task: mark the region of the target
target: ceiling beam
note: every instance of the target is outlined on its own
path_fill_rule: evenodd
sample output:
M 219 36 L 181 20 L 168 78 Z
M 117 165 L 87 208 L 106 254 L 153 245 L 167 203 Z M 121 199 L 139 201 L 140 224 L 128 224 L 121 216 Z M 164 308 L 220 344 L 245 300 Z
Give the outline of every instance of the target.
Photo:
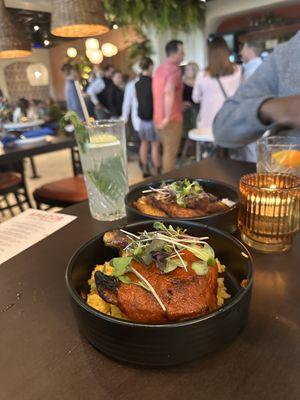
M 45 12 L 49 12 L 49 14 L 52 10 L 52 2 L 48 0 L 49 1 L 43 0 L 5 0 L 5 3 L 6 7 L 15 8 L 25 10 L 36 11 Z

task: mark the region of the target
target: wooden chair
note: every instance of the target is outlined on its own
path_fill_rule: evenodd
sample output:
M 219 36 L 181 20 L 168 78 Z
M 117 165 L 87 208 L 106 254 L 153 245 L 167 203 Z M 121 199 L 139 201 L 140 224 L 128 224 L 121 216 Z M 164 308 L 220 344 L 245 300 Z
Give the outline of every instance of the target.
M 73 171 L 75 176 L 55 181 L 45 184 L 38 188 L 32 193 L 37 206 L 41 210 L 43 203 L 47 209 L 54 207 L 58 207 L 63 208 L 87 200 L 88 196 L 83 176 L 81 175 L 82 171 L 78 149 L 74 147 L 71 152 L 72 157 Z
M 14 210 L 16 206 L 21 212 L 25 210 L 24 205 L 27 205 L 28 207 L 32 207 L 24 180 L 21 174 L 14 172 L 0 172 L 0 195 L 1 203 L 6 205 L 0 205 L 0 210 L 2 214 L 7 210 L 10 212 L 11 216 L 15 216 Z M 11 194 L 14 198 L 15 202 L 11 203 L 9 199 Z
M 37 206 L 40 210 L 43 203 L 50 208 L 55 207 L 59 207 L 63 208 L 83 201 L 87 200 L 88 196 L 83 177 L 80 175 L 72 177 L 63 179 L 55 181 L 45 184 L 38 188 L 33 192 L 33 196 Z

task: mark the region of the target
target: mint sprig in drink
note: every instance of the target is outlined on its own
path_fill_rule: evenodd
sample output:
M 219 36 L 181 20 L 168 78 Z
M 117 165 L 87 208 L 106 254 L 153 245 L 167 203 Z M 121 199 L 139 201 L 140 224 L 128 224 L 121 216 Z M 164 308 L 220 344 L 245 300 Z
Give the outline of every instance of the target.
M 124 198 L 128 190 L 127 162 L 126 149 L 125 127 L 123 121 L 115 120 L 102 120 L 84 124 L 74 112 L 68 112 L 64 119 L 69 121 L 74 125 L 76 138 L 78 144 L 83 171 L 88 193 L 90 210 L 93 217 L 98 220 L 114 220 L 119 219 L 125 216 L 125 209 Z

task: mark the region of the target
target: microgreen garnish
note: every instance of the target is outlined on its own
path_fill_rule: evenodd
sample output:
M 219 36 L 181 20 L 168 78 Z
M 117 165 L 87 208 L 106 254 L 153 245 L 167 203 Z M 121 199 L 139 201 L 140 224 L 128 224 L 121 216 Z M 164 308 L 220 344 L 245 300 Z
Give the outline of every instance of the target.
M 130 268 L 131 260 L 132 262 L 132 257 L 117 257 L 119 258 L 114 258 L 110 261 L 110 265 L 114 268 L 113 272 L 114 271 L 113 275 L 116 277 L 122 276 L 123 275 L 128 272 L 129 272 Z
M 187 272 L 187 264 L 182 257 L 181 252 L 187 250 L 194 254 L 197 258 L 206 263 L 208 259 L 213 259 L 215 255 L 213 250 L 209 244 L 205 241 L 209 237 L 202 237 L 198 238 L 187 234 L 186 231 L 178 227 L 176 229 L 172 226 L 167 227 L 161 222 L 158 221 L 153 224 L 155 230 L 150 232 L 146 231 L 140 233 L 139 235 L 128 232 L 122 229 L 121 231 L 126 234 L 130 241 L 125 249 L 126 255 L 132 257 L 137 261 L 147 267 L 154 261 L 157 267 L 161 269 L 163 273 L 168 273 L 175 269 L 174 265 L 184 268 Z M 176 263 L 173 261 L 176 257 Z
M 207 263 L 206 263 L 202 261 L 192 262 L 192 268 L 196 273 L 196 274 L 201 276 L 202 275 L 206 275 L 208 271 L 208 267 Z
M 184 207 L 188 206 L 189 201 L 199 200 L 204 198 L 208 198 L 211 196 L 206 193 L 198 181 L 191 181 L 187 179 L 176 181 L 169 184 L 163 183 L 159 188 L 155 188 L 151 187 L 147 190 L 144 190 L 143 193 L 155 193 L 161 196 L 165 200 L 171 200 L 176 201 L 177 205 Z

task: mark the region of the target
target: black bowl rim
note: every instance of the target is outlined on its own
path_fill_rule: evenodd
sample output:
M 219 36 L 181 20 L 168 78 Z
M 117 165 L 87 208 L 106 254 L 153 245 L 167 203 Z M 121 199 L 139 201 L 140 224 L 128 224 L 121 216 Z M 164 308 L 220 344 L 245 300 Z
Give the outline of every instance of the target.
M 106 230 L 101 232 L 79 247 L 72 256 L 68 263 L 65 275 L 66 285 L 71 296 L 74 301 L 87 312 L 92 314 L 98 318 L 101 318 L 109 322 L 133 328 L 134 327 L 143 327 L 149 329 L 167 329 L 192 325 L 208 319 L 213 318 L 229 310 L 243 299 L 252 288 L 254 275 L 253 262 L 252 256 L 246 247 L 237 239 L 228 233 L 221 230 L 220 229 L 203 224 L 188 221 L 174 220 L 168 220 L 163 222 L 174 224 L 175 223 L 186 223 L 190 226 L 195 227 L 200 227 L 211 231 L 227 238 L 232 241 L 241 249 L 241 253 L 245 253 L 248 257 L 248 261 L 249 269 L 247 278 L 248 280 L 248 284 L 246 288 L 222 306 L 214 311 L 205 315 L 189 320 L 164 324 L 147 324 L 128 321 L 109 316 L 94 309 L 85 303 L 83 299 L 78 295 L 71 282 L 71 274 L 73 263 L 79 253 L 104 234 Z M 125 228 L 129 228 L 133 226 L 141 225 L 145 223 L 150 224 L 155 222 L 157 220 L 144 220 L 142 221 L 135 222 L 122 226 Z
M 195 178 L 188 177 L 184 178 L 174 178 L 162 180 L 152 181 L 148 183 L 139 184 L 135 186 L 126 194 L 125 199 L 125 206 L 132 212 L 140 216 L 140 217 L 149 218 L 157 220 L 164 220 L 171 219 L 171 217 L 167 217 L 151 216 L 153 215 L 143 213 L 136 209 L 129 200 L 129 198 L 133 192 L 137 191 L 146 186 L 150 186 L 154 184 L 165 182 L 167 183 L 185 179 L 200 181 L 206 183 L 210 183 L 225 187 L 232 190 L 236 194 L 237 200 L 234 205 L 230 207 L 226 210 L 200 217 L 185 218 L 181 218 L 182 221 L 201 221 L 201 219 L 211 218 L 216 216 L 225 215 L 233 211 L 237 206 L 239 200 L 239 196 L 238 192 L 235 187 L 229 184 L 217 180 L 201 178 Z M 177 217 L 173 220 L 178 219 Z

